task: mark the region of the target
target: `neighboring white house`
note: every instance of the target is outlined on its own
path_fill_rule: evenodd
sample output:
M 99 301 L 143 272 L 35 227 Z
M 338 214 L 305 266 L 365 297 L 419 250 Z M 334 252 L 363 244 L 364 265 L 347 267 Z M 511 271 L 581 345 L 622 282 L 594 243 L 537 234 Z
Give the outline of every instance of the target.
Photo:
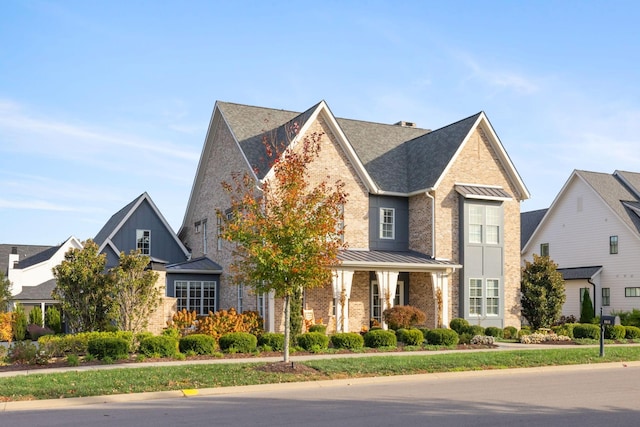
M 640 306 L 640 173 L 617 171 L 612 174 L 575 170 L 558 194 L 549 209 L 522 213 L 522 261 L 532 261 L 534 254 L 547 255 L 556 263 L 565 280 L 567 298 L 561 314 L 580 316 L 581 300 L 585 292 L 589 291 L 597 316 L 601 310 L 606 316 L 613 311 L 629 311 Z
M 12 284 L 11 289 L 13 302 L 23 304 L 27 313 L 33 306 L 40 306 L 44 314 L 45 306 L 58 303 L 51 298 L 51 292 L 55 286 L 55 280 L 52 269 L 63 261 L 67 251 L 72 248 L 81 249 L 83 244 L 76 238 L 72 236 L 58 246 L 51 247 L 26 258 L 20 259 L 19 251 L 13 249 L 8 256 L 7 277 Z

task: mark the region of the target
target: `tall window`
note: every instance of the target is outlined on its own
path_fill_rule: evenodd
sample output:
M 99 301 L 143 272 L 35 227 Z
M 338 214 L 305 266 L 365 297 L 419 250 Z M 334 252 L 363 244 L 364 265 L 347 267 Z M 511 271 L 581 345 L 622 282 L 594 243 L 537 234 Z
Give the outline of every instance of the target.
M 618 254 L 618 236 L 616 235 L 612 236 L 610 236 L 609 241 L 609 248 L 610 254 Z
M 237 294 L 237 313 L 242 313 L 243 311 L 244 288 L 244 287 L 243 283 L 238 285 Z
M 487 279 L 485 280 L 476 278 L 469 281 L 469 315 L 474 316 L 496 316 L 500 314 L 500 281 L 497 279 Z
M 602 301 L 602 305 L 605 306 L 610 306 L 610 288 L 603 288 L 601 289 Z
M 391 208 L 380 208 L 380 239 L 395 239 L 394 227 L 395 229 L 394 221 L 395 223 L 395 209 Z
M 482 303 L 483 298 L 482 295 L 482 279 L 470 279 L 469 294 L 469 314 L 472 315 L 480 316 L 483 314 Z
M 216 229 L 217 245 L 217 249 L 219 252 L 222 248 L 222 219 L 218 214 L 217 218 Z
M 371 287 L 371 318 L 379 322 L 382 322 L 382 304 L 384 296 L 380 295 L 380 290 L 377 281 L 373 281 Z M 395 297 L 393 302 L 394 306 L 397 305 L 404 305 L 404 281 L 398 281 L 396 287 Z
M 142 230 L 138 229 L 136 232 L 136 248 L 144 255 L 150 255 L 150 230 Z
M 203 254 L 207 254 L 207 220 L 205 219 L 201 221 L 202 231 L 203 250 Z
M 549 256 L 549 243 L 543 243 L 541 244 L 540 245 L 540 256 Z
M 472 243 L 479 244 L 483 243 L 483 206 L 475 205 L 470 205 L 469 208 L 469 242 Z
M 261 318 L 265 319 L 266 312 L 266 308 L 267 294 L 265 293 L 258 293 L 257 296 L 257 309 L 258 313 Z
M 501 210 L 499 207 L 491 206 L 486 206 L 486 244 L 500 244 L 500 236 Z
M 175 296 L 177 300 L 177 307 L 178 311 L 185 309 L 190 312 L 195 310 L 197 315 L 206 315 L 210 312 L 216 312 L 215 298 L 216 286 L 216 281 L 175 281 Z

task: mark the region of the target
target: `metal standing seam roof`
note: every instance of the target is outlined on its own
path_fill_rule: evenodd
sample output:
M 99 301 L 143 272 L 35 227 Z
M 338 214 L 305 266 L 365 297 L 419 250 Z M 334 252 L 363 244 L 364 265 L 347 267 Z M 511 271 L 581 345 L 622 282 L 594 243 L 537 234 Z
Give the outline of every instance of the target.
M 399 265 L 420 265 L 424 267 L 440 267 L 461 268 L 459 264 L 449 261 L 435 259 L 425 254 L 414 251 L 379 251 L 357 250 L 345 250 L 340 253 L 338 257 L 345 265 L 354 264 L 374 264 L 390 266 L 394 264 Z
M 206 257 L 201 257 L 194 259 L 179 263 L 168 265 L 167 264 L 166 269 L 167 273 L 191 273 L 195 272 L 208 273 L 222 273 L 222 267 L 210 259 Z

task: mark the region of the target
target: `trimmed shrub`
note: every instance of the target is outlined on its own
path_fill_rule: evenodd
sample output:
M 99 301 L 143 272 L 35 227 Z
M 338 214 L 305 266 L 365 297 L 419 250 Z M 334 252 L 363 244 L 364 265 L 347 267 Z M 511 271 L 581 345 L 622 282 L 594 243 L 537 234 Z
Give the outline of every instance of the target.
M 470 326 L 469 322 L 465 319 L 461 318 L 455 318 L 450 321 L 449 327 L 457 333 L 459 334 L 459 335 L 463 333 L 468 332 L 467 330 Z
M 329 339 L 330 338 L 323 333 L 319 332 L 309 332 L 302 334 L 297 337 L 297 344 L 305 350 L 310 351 L 316 346 L 320 349 L 324 349 L 328 348 Z
M 412 326 L 422 324 L 426 321 L 426 314 L 417 308 L 409 305 L 397 305 L 383 311 L 383 319 L 387 322 L 390 328 L 395 330 L 403 328 L 409 328 Z
M 513 326 L 508 326 L 503 329 L 503 338 L 506 339 L 516 339 L 518 334 L 518 329 Z
M 405 329 L 404 328 L 397 330 L 396 334 L 398 341 L 402 342 L 406 345 L 422 345 L 425 339 L 423 334 L 420 330 L 415 328 Z
M 469 333 L 473 336 L 477 336 L 478 335 L 482 336 L 486 335 L 485 330 L 485 328 L 479 325 L 469 325 L 463 332 Z
M 325 334 L 326 334 L 326 330 L 327 326 L 323 324 L 316 324 L 312 325 L 308 328 L 308 332 L 319 332 Z
M 29 320 L 29 324 L 37 325 L 38 326 L 43 327 L 44 323 L 43 322 L 43 316 L 42 309 L 38 306 L 34 306 L 29 312 L 28 318 Z
M 553 326 L 551 329 L 555 334 L 560 335 L 566 336 L 570 338 L 574 338 L 573 333 L 573 331 L 575 323 L 567 323 L 557 326 Z
M 179 329 L 175 328 L 166 328 L 162 331 L 161 335 L 167 336 L 177 339 L 175 340 L 179 340 L 182 335 Z
M 579 339 L 592 339 L 596 340 L 600 338 L 600 326 L 593 324 L 575 324 L 573 331 L 574 338 Z
M 100 337 L 98 338 L 93 338 L 89 340 L 87 345 L 88 353 L 100 360 L 104 360 L 105 358 L 109 358 L 113 360 L 118 359 L 123 359 L 128 357 L 128 352 L 129 344 L 125 339 L 116 337 Z
M 27 326 L 27 318 L 25 314 L 23 306 L 21 304 L 17 304 L 13 316 L 13 329 L 14 339 L 18 341 L 22 341 L 26 338 Z
M 182 353 L 193 352 L 200 355 L 209 355 L 214 353 L 216 349 L 216 342 L 214 338 L 208 335 L 200 334 L 192 334 L 181 338 L 179 341 L 179 351 Z
M 459 339 L 458 343 L 461 344 L 470 344 L 473 338 L 474 337 L 470 334 L 468 333 L 464 333 L 460 335 L 459 334 Z
M 503 329 L 502 329 L 498 327 L 494 327 L 490 326 L 485 329 L 485 336 L 489 336 L 497 338 L 502 338 L 503 336 Z
M 36 341 L 41 337 L 44 336 L 49 335 L 53 335 L 54 333 L 51 329 L 34 324 L 31 324 L 27 326 L 28 337 L 29 336 L 31 340 Z
M 429 330 L 427 337 L 427 342 L 429 345 L 444 346 L 451 347 L 457 345 L 459 341 L 459 336 L 453 329 L 440 328 Z
M 590 295 L 590 291 L 589 293 L 588 289 L 584 291 L 581 290 L 583 297 L 581 304 L 580 318 L 579 321 L 581 323 L 592 323 L 595 315 L 593 304 Z
M 626 330 L 624 326 L 620 325 L 606 325 L 604 329 L 604 333 L 605 333 L 604 337 L 607 339 L 616 340 L 621 340 L 625 338 Z
M 266 346 L 270 347 L 274 351 L 284 351 L 284 334 L 278 333 L 264 333 L 258 337 L 258 344 L 261 346 Z
M 138 351 L 147 357 L 173 357 L 177 355 L 178 351 L 178 340 L 169 336 L 159 335 L 161 336 L 153 336 L 143 339 L 140 343 Z
M 257 337 L 247 332 L 233 332 L 222 335 L 219 340 L 219 345 L 221 350 L 242 353 L 250 353 L 256 351 L 257 347 Z
M 640 327 L 634 326 L 625 326 L 625 338 L 630 339 L 639 339 L 640 337 Z
M 351 332 L 346 333 L 338 333 L 331 335 L 330 340 L 334 348 L 342 349 L 357 350 L 361 350 L 364 346 L 364 338 L 359 333 Z
M 46 309 L 45 314 L 45 326 L 53 330 L 55 334 L 60 334 L 62 331 L 62 323 L 61 316 L 60 312 L 57 307 L 51 306 Z
M 364 342 L 366 346 L 371 348 L 388 347 L 397 347 L 397 339 L 396 335 L 393 331 L 383 330 L 379 330 L 371 330 L 364 335 Z

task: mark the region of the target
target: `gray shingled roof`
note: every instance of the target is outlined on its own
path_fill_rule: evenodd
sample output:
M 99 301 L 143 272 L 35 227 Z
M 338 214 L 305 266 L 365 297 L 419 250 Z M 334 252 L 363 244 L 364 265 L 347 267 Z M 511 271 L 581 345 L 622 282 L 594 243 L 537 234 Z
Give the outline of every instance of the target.
M 22 301 L 27 300 L 35 300 L 40 301 L 53 299 L 52 292 L 56 285 L 56 279 L 52 279 L 36 286 L 23 286 L 21 293 L 13 297 L 14 300 Z
M 602 266 L 591 266 L 587 267 L 563 268 L 558 268 L 557 271 L 561 273 L 563 277 L 563 280 L 581 280 L 591 279 L 597 273 L 602 269 Z
M 632 187 L 631 190 L 640 198 L 640 173 L 631 172 L 627 171 L 615 171 L 614 174 L 620 176 L 628 185 Z
M 48 260 L 61 248 L 61 244 L 60 246 L 51 247 L 28 258 L 22 259 L 24 260 L 19 260 L 18 264 L 15 268 L 22 269 L 41 263 Z
M 28 258 L 38 254 L 51 248 L 53 246 L 37 245 L 30 245 L 8 244 L 0 244 L 0 271 L 6 276 L 8 272 L 8 268 L 9 256 L 15 246 L 16 251 L 19 256 L 19 261 L 24 260 Z
M 144 196 L 144 193 L 143 193 L 110 217 L 108 221 L 96 235 L 93 241 L 100 247 L 114 230 L 121 222 L 131 210 L 138 200 Z
M 480 113 L 434 131 L 424 129 L 338 118 L 336 120 L 367 172 L 380 188 L 385 191 L 401 193 L 409 193 L 427 188 L 433 187 L 480 115 Z M 249 163 L 257 172 L 259 179 L 265 176 L 270 161 L 263 144 L 263 138 L 280 143 L 288 143 L 294 135 L 294 123 L 301 128 L 320 104 L 315 105 L 303 113 L 222 102 L 217 102 L 217 106 L 240 145 Z M 281 150 L 284 145 L 274 147 Z
M 638 196 L 627 187 L 614 175 L 609 174 L 578 170 L 574 172 L 584 179 L 614 212 L 620 217 L 622 221 L 632 229 L 640 233 L 640 218 L 637 213 L 625 206 L 625 202 L 639 202 Z
M 210 259 L 206 257 L 202 257 L 191 260 L 166 266 L 167 273 L 205 272 L 208 273 L 222 273 L 222 267 Z
M 520 214 L 521 228 L 521 249 L 523 249 L 525 244 L 526 244 L 548 210 L 547 209 L 534 210 L 536 211 L 523 212 Z

